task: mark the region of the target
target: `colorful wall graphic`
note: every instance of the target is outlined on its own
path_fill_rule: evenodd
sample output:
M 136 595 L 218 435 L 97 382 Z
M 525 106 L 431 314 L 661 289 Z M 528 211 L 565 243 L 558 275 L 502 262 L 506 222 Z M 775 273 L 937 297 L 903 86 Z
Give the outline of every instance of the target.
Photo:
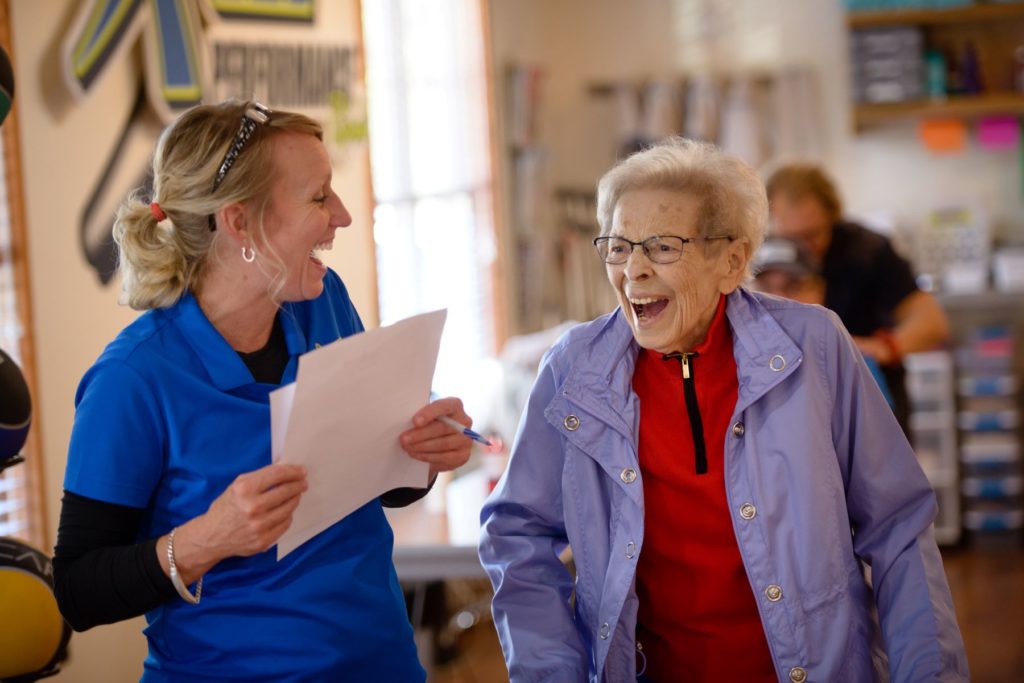
M 102 283 L 107 284 L 116 273 L 116 251 L 111 238 L 112 218 L 119 202 L 132 188 L 149 186 L 148 168 L 151 152 L 163 127 L 186 109 L 204 101 L 256 97 L 269 106 L 301 110 L 322 122 L 333 157 L 367 138 L 361 46 L 325 41 L 317 35 L 314 0 L 87 0 L 82 2 L 62 45 L 62 70 L 67 88 L 77 100 L 86 99 L 110 62 L 132 58 L 133 48 L 141 39 L 145 63 L 137 100 L 131 116 L 80 216 L 79 235 L 83 254 Z M 280 42 L 275 28 L 289 27 L 287 42 Z M 305 40 L 296 41 L 294 28 L 306 26 Z

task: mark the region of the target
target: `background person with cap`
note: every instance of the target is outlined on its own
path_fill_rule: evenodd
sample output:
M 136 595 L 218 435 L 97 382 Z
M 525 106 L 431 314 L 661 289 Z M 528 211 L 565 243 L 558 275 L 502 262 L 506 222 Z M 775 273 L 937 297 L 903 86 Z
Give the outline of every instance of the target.
M 895 414 L 907 434 L 909 409 L 902 358 L 906 354 L 932 349 L 946 341 L 949 335 L 948 320 L 934 296 L 919 289 L 910 264 L 897 253 L 887 238 L 858 224 L 842 220 L 842 202 L 833 182 L 821 167 L 813 163 L 799 162 L 781 166 L 772 173 L 766 183 L 771 212 L 773 235 L 797 241 L 806 250 L 824 280 L 824 306 L 836 312 L 863 354 L 879 363 L 893 396 Z
M 823 278 L 805 250 L 797 243 L 791 240 L 769 237 L 755 253 L 753 267 L 755 278 L 753 285 L 756 290 L 810 304 L 823 304 L 825 285 Z

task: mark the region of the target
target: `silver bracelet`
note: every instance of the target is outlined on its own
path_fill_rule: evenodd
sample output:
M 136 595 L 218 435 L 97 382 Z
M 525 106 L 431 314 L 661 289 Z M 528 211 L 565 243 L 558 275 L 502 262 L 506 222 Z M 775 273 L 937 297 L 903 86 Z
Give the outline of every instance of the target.
M 167 555 L 171 581 L 178 594 L 187 602 L 194 605 L 200 603 L 203 579 L 201 576 L 196 585 L 196 590 L 194 596 L 185 585 L 176 567 L 174 556 L 174 535 L 178 528 L 173 528 L 169 535 L 167 545 Z

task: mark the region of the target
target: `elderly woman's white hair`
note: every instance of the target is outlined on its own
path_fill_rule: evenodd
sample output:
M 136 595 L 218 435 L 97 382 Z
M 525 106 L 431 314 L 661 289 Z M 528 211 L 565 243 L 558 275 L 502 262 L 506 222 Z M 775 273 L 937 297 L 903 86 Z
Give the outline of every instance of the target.
M 768 202 L 764 185 L 756 171 L 737 157 L 728 154 L 711 144 L 673 137 L 622 160 L 602 177 L 598 185 L 597 218 L 602 236 L 610 233 L 616 204 L 627 191 L 641 189 L 667 189 L 693 196 L 702 202 L 697 230 L 700 236 L 726 235 L 746 240 L 749 244 L 749 255 L 757 251 L 764 239 L 768 218 Z

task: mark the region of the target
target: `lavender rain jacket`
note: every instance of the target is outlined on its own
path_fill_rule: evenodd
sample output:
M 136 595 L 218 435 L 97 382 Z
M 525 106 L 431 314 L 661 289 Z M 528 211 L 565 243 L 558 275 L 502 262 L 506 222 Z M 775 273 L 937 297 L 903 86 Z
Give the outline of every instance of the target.
M 781 682 L 968 681 L 966 656 L 931 526 L 938 507 L 932 489 L 856 347 L 833 313 L 818 307 L 737 290 L 727 297 L 727 317 L 733 333 L 739 390 L 724 453 L 726 490 L 735 535 Z M 545 356 L 516 437 L 509 468 L 483 509 L 480 556 L 494 586 L 493 615 L 513 682 L 629 682 L 636 678 L 636 564 L 644 543 L 643 489 L 637 451 L 639 404 L 631 385 L 638 347 L 621 310 L 569 330 Z M 558 555 L 571 545 L 577 573 L 575 585 Z M 866 583 L 861 562 L 869 564 L 874 590 Z M 699 591 L 701 587 L 682 585 L 671 590 Z

